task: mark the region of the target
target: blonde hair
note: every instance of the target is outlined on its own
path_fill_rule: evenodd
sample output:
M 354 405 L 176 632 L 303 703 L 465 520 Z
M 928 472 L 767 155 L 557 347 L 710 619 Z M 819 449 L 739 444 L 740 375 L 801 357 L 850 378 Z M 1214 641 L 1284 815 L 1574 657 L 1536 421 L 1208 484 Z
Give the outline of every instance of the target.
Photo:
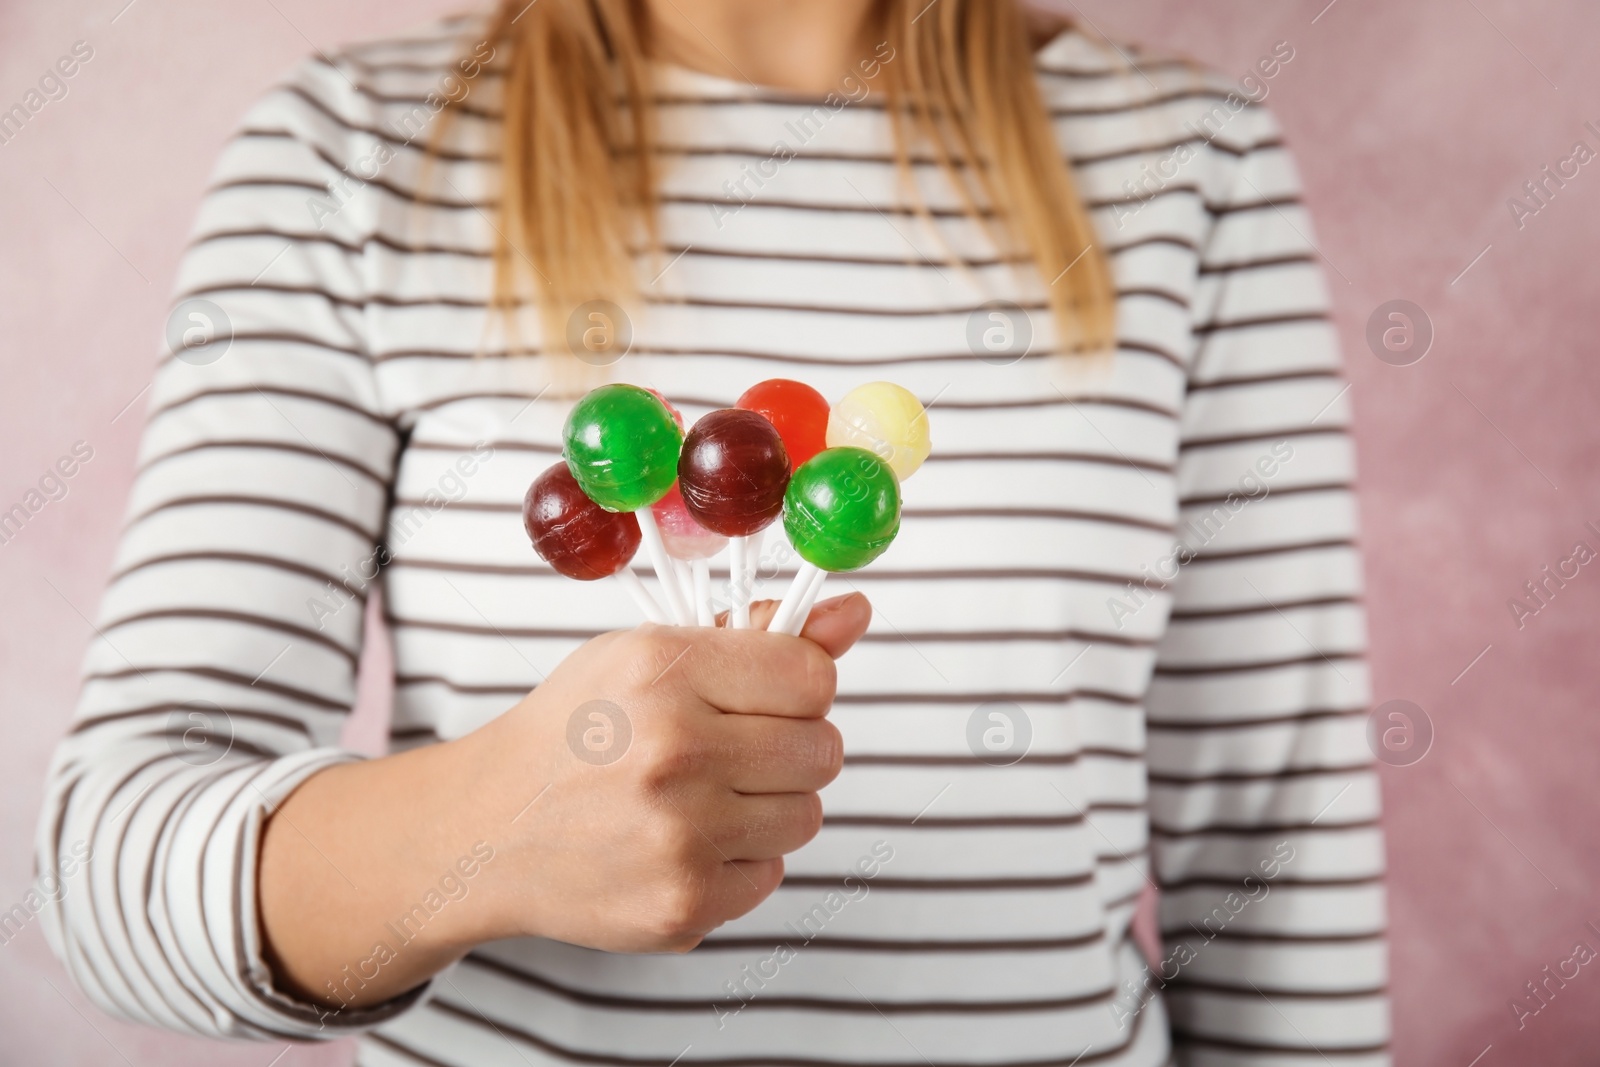
M 635 256 L 640 248 L 659 255 L 660 241 L 648 17 L 643 0 L 507 0 L 496 13 L 486 34 L 505 73 L 501 210 L 494 259 L 495 307 L 513 317 L 531 282 L 549 339 L 564 338 L 566 312 L 590 300 L 628 301 L 640 292 Z M 926 219 L 930 216 L 911 179 L 912 148 L 928 147 L 968 213 L 984 227 L 1004 254 L 1033 265 L 1044 284 L 1062 352 L 1102 353 L 1111 349 L 1115 325 L 1115 292 L 1109 267 L 1060 148 L 1035 80 L 1033 46 L 1018 0 L 943 0 L 930 10 L 926 0 L 877 0 L 871 17 L 894 59 L 880 67 L 902 180 L 913 208 Z

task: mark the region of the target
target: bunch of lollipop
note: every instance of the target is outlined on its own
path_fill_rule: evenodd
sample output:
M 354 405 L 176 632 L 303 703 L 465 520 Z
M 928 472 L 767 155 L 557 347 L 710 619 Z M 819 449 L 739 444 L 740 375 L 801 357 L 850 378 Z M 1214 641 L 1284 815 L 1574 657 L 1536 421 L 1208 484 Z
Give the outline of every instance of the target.
M 772 379 L 753 386 L 730 408 L 709 412 L 685 433 L 682 415 L 654 390 L 623 384 L 603 385 L 578 400 L 563 429 L 564 458 L 533 481 L 524 500 L 524 525 L 537 553 L 559 573 L 580 580 L 614 579 L 625 589 L 650 622 L 709 626 L 715 624 L 709 560 L 727 546 L 731 584 L 729 626 L 750 628 L 749 605 L 762 536 L 778 518 L 801 563 L 768 629 L 797 635 L 828 573 L 860 570 L 884 552 L 899 531 L 902 481 L 919 468 L 931 450 L 925 408 L 908 390 L 888 382 L 858 386 L 832 408 L 818 391 L 798 381 Z M 659 600 L 629 566 L 642 543 L 659 582 Z

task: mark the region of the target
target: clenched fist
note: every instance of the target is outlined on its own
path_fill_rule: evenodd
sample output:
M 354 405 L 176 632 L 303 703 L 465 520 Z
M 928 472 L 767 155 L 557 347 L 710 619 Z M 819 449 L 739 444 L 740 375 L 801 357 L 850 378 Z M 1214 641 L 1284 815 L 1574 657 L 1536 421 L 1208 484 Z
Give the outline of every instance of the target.
M 834 601 L 812 619 L 810 637 L 788 638 L 763 631 L 649 626 L 603 635 L 581 647 L 515 709 L 466 740 L 495 771 L 483 783 L 496 802 L 487 823 L 503 817 L 510 831 L 485 879 L 506 934 L 534 935 L 617 952 L 684 951 L 722 923 L 750 911 L 782 881 L 784 855 L 806 844 L 819 830 L 823 813 L 817 793 L 839 773 L 842 757 L 841 735 L 826 718 L 835 693 L 835 656 L 858 637 L 870 615 L 864 597 Z

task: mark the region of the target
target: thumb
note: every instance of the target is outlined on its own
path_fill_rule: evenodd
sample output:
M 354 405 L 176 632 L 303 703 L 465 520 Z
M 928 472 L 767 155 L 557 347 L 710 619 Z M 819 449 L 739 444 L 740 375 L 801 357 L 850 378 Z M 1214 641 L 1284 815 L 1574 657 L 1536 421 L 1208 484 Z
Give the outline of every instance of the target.
M 872 611 L 869 599 L 858 591 L 821 601 L 812 608 L 800 636 L 816 643 L 836 659 L 849 650 L 864 633 L 871 621 Z M 752 603 L 750 608 L 752 629 L 765 629 L 778 609 L 779 601 L 764 600 Z

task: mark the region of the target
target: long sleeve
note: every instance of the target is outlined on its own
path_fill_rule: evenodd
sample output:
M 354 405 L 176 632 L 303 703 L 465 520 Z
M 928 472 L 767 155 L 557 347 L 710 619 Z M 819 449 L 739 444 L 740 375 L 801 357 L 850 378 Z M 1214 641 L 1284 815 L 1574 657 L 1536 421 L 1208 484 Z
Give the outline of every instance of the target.
M 1158 966 L 1173 1021 L 1178 1063 L 1193 1067 L 1315 1064 L 1336 1053 L 1341 1064 L 1375 1067 L 1389 1063 L 1382 841 L 1377 778 L 1365 737 L 1368 688 L 1348 404 L 1321 266 L 1293 166 L 1269 112 L 1253 105 L 1236 117 L 1253 148 L 1215 175 L 1213 226 L 1203 246 L 1195 321 L 1196 348 L 1182 422 L 1178 480 L 1180 523 L 1170 626 L 1161 644 L 1148 708 L 1151 819 L 1165 957 Z
M 222 156 L 177 281 L 178 357 L 166 348 L 148 396 L 149 418 L 114 573 L 102 604 L 74 723 L 54 758 L 37 843 L 38 869 L 69 872 L 63 893 L 44 912 L 48 938 L 78 983 L 99 1006 L 119 1016 L 201 1035 L 247 1038 L 328 1038 L 390 1017 L 416 1000 L 417 993 L 370 1012 L 326 1015 L 273 991 L 263 958 L 254 885 L 259 839 L 266 814 L 305 778 L 355 755 L 337 747 L 353 699 L 365 600 L 399 443 L 385 416 L 363 342 L 362 218 L 359 193 L 334 212 L 330 185 L 352 191 L 333 160 L 354 157 L 351 128 L 363 125 L 362 101 L 341 69 L 314 62 L 260 102 Z

